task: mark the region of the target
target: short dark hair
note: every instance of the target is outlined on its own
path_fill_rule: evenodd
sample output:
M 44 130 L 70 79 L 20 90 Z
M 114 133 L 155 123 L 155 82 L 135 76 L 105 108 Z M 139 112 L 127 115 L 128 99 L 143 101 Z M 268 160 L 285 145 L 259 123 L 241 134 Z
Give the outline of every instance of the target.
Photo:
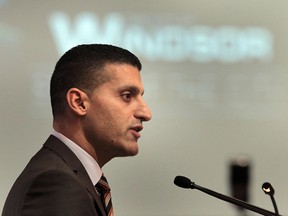
M 88 93 L 90 92 L 99 85 L 103 83 L 107 80 L 104 73 L 102 73 L 105 65 L 109 63 L 122 64 L 128 64 L 134 66 L 140 71 L 142 67 L 140 60 L 132 53 L 125 49 L 111 45 L 103 44 L 83 44 L 72 48 L 65 53 L 59 60 L 56 65 L 50 81 L 50 94 L 52 110 L 52 113 L 54 117 L 64 112 L 67 106 L 66 97 L 68 90 L 74 87 L 82 90 Z

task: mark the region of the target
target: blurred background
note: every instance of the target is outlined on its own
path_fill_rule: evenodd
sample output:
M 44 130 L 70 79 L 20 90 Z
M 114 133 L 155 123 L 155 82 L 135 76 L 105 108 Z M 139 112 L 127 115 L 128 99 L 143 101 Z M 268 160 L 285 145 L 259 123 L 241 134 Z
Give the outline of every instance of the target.
M 89 43 L 108 43 L 126 48 L 133 52 L 141 59 L 143 66 L 142 75 L 145 88 L 145 98 L 153 113 L 153 119 L 146 124 L 139 143 L 141 152 L 136 157 L 116 158 L 104 167 L 104 171 L 109 179 L 112 189 L 115 213 L 119 216 L 181 216 L 196 215 L 211 216 L 215 215 L 232 216 L 241 214 L 254 215 L 250 212 L 244 213 L 233 205 L 223 202 L 198 191 L 186 190 L 173 185 L 174 176 L 185 175 L 200 185 L 230 196 L 240 196 L 248 202 L 274 212 L 270 198 L 261 191 L 261 185 L 267 181 L 273 185 L 280 214 L 288 215 L 288 177 L 286 171 L 288 160 L 288 60 L 287 0 L 219 0 L 215 1 L 203 0 L 147 0 L 143 1 L 125 0 L 73 0 L 51 1 L 37 0 L 0 0 L 0 94 L 1 98 L 0 113 L 0 168 L 2 172 L 0 180 L 0 210 L 14 181 L 32 156 L 42 145 L 52 130 L 52 117 L 49 98 L 49 81 L 56 62 L 65 51 L 78 44 Z

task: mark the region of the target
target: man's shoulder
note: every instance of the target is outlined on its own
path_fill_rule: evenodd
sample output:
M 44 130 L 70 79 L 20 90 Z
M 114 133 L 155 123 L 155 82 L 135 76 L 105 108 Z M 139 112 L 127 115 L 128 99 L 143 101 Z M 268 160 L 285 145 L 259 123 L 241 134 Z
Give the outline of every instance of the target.
M 80 215 L 81 212 L 87 211 L 86 215 L 90 215 L 95 212 L 95 208 L 93 199 L 79 180 L 74 173 L 67 170 L 59 169 L 46 169 L 30 175 L 30 176 L 24 175 L 27 173 L 22 173 L 15 183 L 10 192 L 6 201 L 4 212 L 9 212 L 5 215 L 9 215 L 12 212 L 16 212 L 15 215 L 19 212 L 24 215 L 38 215 L 43 212 L 44 208 L 46 212 L 45 215 L 58 215 L 59 211 L 66 215 Z M 85 206 L 87 210 L 82 210 L 83 206 Z M 32 210 L 33 214 L 30 214 Z
M 75 177 L 75 173 L 74 173 L 72 168 L 66 163 L 60 155 L 53 151 L 45 147 L 42 147 L 30 160 L 17 179 L 15 183 L 15 184 L 19 183 L 19 187 L 29 187 L 30 184 L 38 178 L 44 175 L 49 175 L 50 173 L 51 177 L 55 172 L 58 176 L 62 173 L 64 175 L 69 175 L 73 177 Z

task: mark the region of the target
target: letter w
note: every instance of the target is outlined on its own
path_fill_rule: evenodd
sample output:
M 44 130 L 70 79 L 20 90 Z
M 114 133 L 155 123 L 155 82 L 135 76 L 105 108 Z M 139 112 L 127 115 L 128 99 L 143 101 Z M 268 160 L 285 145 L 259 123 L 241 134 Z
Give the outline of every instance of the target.
M 106 16 L 103 22 L 103 27 L 104 28 L 100 29 L 99 19 L 92 13 L 88 12 L 84 12 L 76 16 L 74 26 L 68 15 L 63 12 L 53 12 L 49 18 L 49 25 L 54 39 L 57 47 L 58 53 L 61 55 L 69 49 L 77 45 L 87 43 L 105 43 L 117 45 L 120 45 L 121 39 L 121 35 L 124 23 L 122 16 L 116 13 L 113 13 Z

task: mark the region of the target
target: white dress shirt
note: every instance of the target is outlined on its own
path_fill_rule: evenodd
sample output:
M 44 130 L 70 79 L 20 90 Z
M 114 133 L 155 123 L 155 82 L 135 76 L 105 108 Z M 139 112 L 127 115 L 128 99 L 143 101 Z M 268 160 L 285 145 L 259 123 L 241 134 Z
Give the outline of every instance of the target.
M 93 157 L 86 152 L 86 151 L 69 139 L 62 134 L 54 130 L 53 129 L 52 135 L 53 135 L 62 141 L 77 157 L 81 162 L 86 170 L 94 186 L 99 181 L 102 175 L 102 171 L 100 167 Z

